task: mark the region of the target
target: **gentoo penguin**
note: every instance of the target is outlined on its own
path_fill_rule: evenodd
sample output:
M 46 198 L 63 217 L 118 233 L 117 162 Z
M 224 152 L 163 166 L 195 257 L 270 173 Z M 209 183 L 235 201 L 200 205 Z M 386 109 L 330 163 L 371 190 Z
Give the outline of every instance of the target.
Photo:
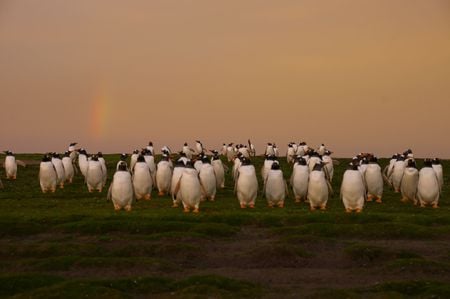
M 222 188 L 222 190 L 225 186 L 225 173 L 224 166 L 221 160 L 220 161 L 219 153 L 216 151 L 212 151 L 213 155 L 211 159 L 211 165 L 213 166 L 214 172 L 216 179 L 216 188 Z
M 187 142 L 185 142 L 182 148 L 182 153 L 184 153 L 185 157 L 190 160 L 191 158 L 192 160 L 192 156 L 193 150 L 189 147 Z
M 62 157 L 62 162 L 64 169 L 65 174 L 65 178 L 66 182 L 72 183 L 74 175 L 74 168 L 72 160 L 71 156 L 70 158 L 71 152 L 67 151 L 66 151 L 63 158 Z
M 99 163 L 100 162 L 102 169 L 103 176 L 102 177 L 102 186 L 104 187 L 106 186 L 107 176 L 107 170 L 106 161 L 103 156 L 102 152 L 98 152 L 97 155 Z
M 315 164 L 312 170 L 309 175 L 308 188 L 307 198 L 308 198 L 310 204 L 310 208 L 312 211 L 318 208 L 325 210 L 329 195 L 332 191 L 331 186 L 326 178 L 325 174 L 323 170 L 324 164 L 321 162 Z
M 326 173 L 330 182 L 332 182 L 332 181 L 334 174 L 334 167 L 333 160 L 331 157 L 332 152 L 328 150 L 325 150 L 324 155 L 322 155 L 322 160 L 325 165 L 324 168 L 325 166 Z
M 315 165 L 317 164 L 321 164 L 322 162 L 322 160 L 319 154 L 313 150 L 312 150 L 308 152 L 309 159 L 307 160 L 308 162 L 308 164 L 310 172 L 313 170 Z M 327 178 L 327 175 L 326 176 Z
M 290 143 L 289 142 L 288 147 L 286 155 L 287 163 L 294 163 L 295 157 L 295 152 L 296 152 L 294 148 L 292 143 Z
M 168 155 L 163 154 L 165 155 L 162 155 L 162 160 L 157 164 L 156 179 L 156 183 L 159 193 L 157 195 L 162 196 L 169 193 L 170 191 L 170 187 L 172 175 L 172 170 L 170 166 L 169 159 Z
M 234 161 L 236 154 L 234 150 L 233 143 L 229 143 L 231 144 L 228 144 L 226 152 L 226 156 L 229 163 L 230 162 Z
M 440 191 L 438 178 L 435 172 L 432 167 L 432 160 L 426 158 L 423 168 L 419 172 L 419 177 L 417 189 L 417 197 L 419 201 L 421 207 L 425 207 L 427 205 L 432 205 L 433 208 L 438 208 L 438 203 L 440 195 Z
M 237 177 L 235 185 L 235 190 L 242 209 L 247 207 L 254 208 L 257 195 L 258 184 L 256 174 L 255 167 L 251 163 L 250 159 L 243 157 L 241 161 L 241 165 L 237 172 Z
M 234 159 L 233 164 L 232 175 L 234 182 L 236 182 L 238 174 L 238 170 L 242 163 L 241 159 L 244 158 L 239 154 Z
M 220 154 L 223 156 L 226 156 L 227 150 L 227 145 L 224 143 L 223 142 Z
M 123 164 L 120 162 L 124 162 L 126 163 L 128 156 L 128 154 L 126 153 L 121 153 L 121 156 L 120 154 L 119 160 L 116 165 L 116 171 L 118 170 L 119 166 L 119 165 Z
M 367 201 L 371 201 L 376 198 L 376 202 L 380 203 L 382 202 L 383 186 L 383 180 L 381 168 L 376 157 L 372 156 L 370 159 L 368 164 L 364 173 L 364 178 L 367 189 Z
M 70 142 L 68 149 L 69 155 L 71 159 L 73 164 L 75 163 L 78 155 L 78 152 L 76 148 L 77 143 L 76 142 L 72 142 L 71 144 Z
M 52 154 L 52 158 L 51 160 L 55 168 L 57 175 L 57 184 L 62 190 L 64 187 L 64 183 L 66 180 L 65 173 L 65 169 L 59 154 L 55 153 Z
M 267 174 L 271 168 L 273 163 L 276 161 L 278 162 L 276 156 L 274 155 L 273 155 L 266 156 L 263 165 L 261 169 L 261 176 L 264 183 L 266 180 Z
M 43 158 L 40 164 L 39 179 L 42 192 L 45 193 L 49 191 L 54 192 L 56 191 L 57 181 L 57 175 L 56 170 L 52 162 L 51 163 L 51 158 L 47 153 Z
M 407 165 L 405 169 L 403 177 L 402 176 L 401 186 L 402 202 L 406 202 L 411 201 L 416 205 L 418 203 L 416 198 L 417 188 L 419 177 L 419 172 L 417 168 L 415 160 L 409 159 Z
M 201 184 L 203 188 L 204 193 L 202 197 L 202 200 L 207 200 L 214 201 L 215 199 L 217 189 L 216 184 L 216 178 L 213 166 L 212 166 L 210 161 L 208 157 L 204 156 L 202 159 L 203 164 L 202 164 L 199 172 L 199 176 Z
M 309 178 L 309 169 L 305 159 L 301 157 L 297 157 L 296 162 L 294 166 L 291 178 L 291 184 L 296 202 L 301 202 L 302 200 L 307 201 L 307 194 Z
M 102 165 L 100 161 L 99 160 L 97 155 L 93 155 L 89 161 L 88 160 L 88 165 L 86 173 L 86 181 L 88 189 L 89 192 L 93 192 L 95 190 L 99 190 L 97 191 L 102 192 L 103 186 L 103 174 Z
M 192 162 L 188 161 L 182 174 L 175 188 L 174 193 L 177 199 L 180 198 L 184 208 L 184 212 L 189 212 L 192 208 L 194 213 L 198 213 L 201 195 L 201 185 L 198 173 L 196 169 L 193 166 Z
M 267 143 L 266 149 L 265 152 L 265 156 L 275 156 L 275 153 L 274 148 L 272 143 Z
M 284 207 L 284 203 L 286 195 L 287 186 L 285 181 L 283 177 L 283 174 L 280 168 L 278 161 L 277 161 L 272 164 L 271 168 L 267 174 L 266 180 L 264 184 L 264 193 L 269 207 L 273 207 L 275 205 L 279 207 Z
M 358 168 L 359 165 L 357 164 L 350 163 L 350 167 L 344 172 L 340 195 L 344 205 L 347 213 L 351 213 L 353 210 L 357 213 L 361 212 L 363 208 L 365 200 L 366 191 L 364 182 L 363 175 Z
M 436 158 L 432 160 L 432 167 L 435 171 L 438 179 L 440 190 L 441 191 L 442 191 L 443 183 L 444 182 L 443 175 L 443 168 L 439 158 Z
M 242 155 L 243 156 L 247 158 L 250 158 L 250 151 L 247 146 L 245 146 L 241 144 L 238 149 L 238 153 L 239 151 Z
M 156 165 L 154 157 L 150 150 L 146 149 L 144 149 L 141 153 L 144 157 L 145 160 L 148 165 L 152 176 L 153 184 L 156 185 L 155 183 L 156 181 Z
M 279 150 L 275 143 L 273 143 L 273 147 L 274 155 L 277 157 L 279 157 Z
M 185 164 L 190 160 L 182 150 L 180 153 L 179 151 L 179 156 L 177 160 L 177 161 L 181 161 Z
M 88 156 L 86 150 L 82 148 L 82 149 L 79 150 L 78 159 L 78 164 L 80 171 L 85 178 L 86 174 L 86 173 L 88 165 Z
M 193 167 L 194 165 L 194 167 L 197 171 L 198 172 L 199 172 L 203 163 L 203 159 L 204 155 L 202 152 L 201 154 L 199 154 L 194 162 Z
M 183 160 L 178 159 L 175 163 L 172 175 L 171 184 L 171 190 L 170 192 L 172 197 L 173 203 L 173 207 L 178 207 L 178 205 L 181 201 L 181 196 L 180 196 L 174 192 L 180 179 L 185 169 L 185 167 L 190 160 L 186 160 L 186 162 L 182 161 Z
M 150 141 L 146 147 L 146 150 L 150 152 L 150 155 L 154 156 L 152 155 L 154 155 L 154 151 L 153 142 Z
M 15 156 L 10 150 L 4 152 L 6 155 L 4 165 L 3 165 L 5 169 L 6 174 L 6 178 L 9 179 L 15 180 L 17 176 L 17 164 L 18 164 L 24 167 L 27 166 L 22 161 L 18 160 L 16 160 Z
M 391 178 L 392 185 L 394 189 L 395 192 L 398 193 L 400 192 L 400 186 L 406 165 L 404 156 L 400 155 L 401 156 L 398 156 L 388 176 L 389 177 Z
M 120 161 L 117 167 L 117 170 L 114 175 L 108 193 L 108 199 L 112 200 L 115 210 L 125 209 L 127 211 L 131 211 L 131 207 L 133 196 L 133 187 L 131 175 L 127 167 L 126 162 Z
M 318 154 L 322 156 L 324 155 L 326 150 L 327 150 L 324 144 L 322 143 L 318 148 L 317 150 Z
M 300 142 L 297 148 L 296 154 L 297 156 L 301 156 L 301 157 L 305 155 L 307 151 L 307 146 L 305 142 Z
M 132 154 L 131 156 L 130 163 L 130 169 L 132 173 L 134 168 L 135 163 L 136 165 L 137 159 L 140 153 L 139 150 L 135 149 Z
M 132 177 L 134 192 L 136 200 L 144 199 L 149 201 L 151 198 L 151 193 L 153 186 L 153 182 L 149 167 L 145 160 L 144 156 L 138 155 L 136 162 L 132 171 L 133 174 Z
M 249 138 L 248 141 L 248 145 L 249 151 L 251 155 L 251 156 L 255 157 L 256 155 L 256 149 L 254 145 L 250 140 Z
M 392 188 L 392 178 L 391 176 L 394 165 L 397 160 L 397 159 L 399 156 L 399 154 L 394 154 L 391 158 L 388 165 L 384 168 L 383 173 L 386 181 Z
M 198 140 L 196 140 L 195 149 L 195 154 L 198 155 L 199 155 L 204 152 L 204 149 L 202 143 Z

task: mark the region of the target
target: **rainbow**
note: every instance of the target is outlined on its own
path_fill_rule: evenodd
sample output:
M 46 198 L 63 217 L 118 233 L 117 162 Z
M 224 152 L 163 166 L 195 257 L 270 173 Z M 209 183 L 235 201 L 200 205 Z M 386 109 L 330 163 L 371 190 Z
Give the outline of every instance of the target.
M 107 132 L 108 122 L 108 112 L 109 102 L 105 92 L 101 92 L 97 94 L 92 98 L 91 111 L 91 121 L 90 128 L 92 137 L 96 138 L 96 139 L 104 137 Z

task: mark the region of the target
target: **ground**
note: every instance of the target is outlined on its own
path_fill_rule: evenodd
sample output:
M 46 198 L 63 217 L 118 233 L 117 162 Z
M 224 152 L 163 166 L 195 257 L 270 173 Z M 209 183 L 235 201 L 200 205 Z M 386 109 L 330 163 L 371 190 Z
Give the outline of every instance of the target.
M 448 176 L 439 209 L 421 208 L 399 202 L 401 196 L 386 188 L 383 204 L 368 203 L 361 214 L 346 214 L 338 193 L 347 160 L 341 158 L 333 183 L 336 194 L 329 202 L 327 210 L 311 212 L 305 204 L 295 204 L 291 194 L 284 208 L 268 208 L 263 198 L 258 197 L 255 209 L 241 210 L 233 192 L 231 179 L 228 173 L 226 188 L 218 193 L 215 202 L 201 203 L 199 214 L 184 214 L 181 208 L 172 208 L 169 196 L 159 197 L 153 192 L 151 201 L 141 201 L 134 204 L 131 212 L 115 212 L 112 203 L 106 200 L 106 192 L 89 194 L 79 175 L 73 184 L 53 194 L 42 194 L 39 188 L 37 164 L 20 168 L 17 181 L 8 181 L 0 171 L 5 188 L 0 193 L 0 297 L 32 298 L 77 298 L 81 297 L 120 298 L 124 297 L 185 298 L 304 298 L 401 298 L 405 297 L 432 298 L 450 298 L 450 213 Z M 107 155 L 110 179 L 119 155 Z M 39 159 L 40 155 L 19 155 L 18 159 L 30 161 Z M 290 167 L 282 160 L 286 179 L 290 174 Z M 262 158 L 256 158 L 257 173 L 262 163 Z M 444 170 L 449 169 L 450 163 L 445 161 Z

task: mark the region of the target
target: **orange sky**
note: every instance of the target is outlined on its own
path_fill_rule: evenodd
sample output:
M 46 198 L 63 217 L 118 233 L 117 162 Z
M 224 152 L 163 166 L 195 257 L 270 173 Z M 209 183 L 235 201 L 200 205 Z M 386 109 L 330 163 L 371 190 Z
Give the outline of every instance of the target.
M 260 152 L 265 141 L 276 141 L 285 152 L 286 142 L 306 140 L 311 146 L 324 142 L 340 156 L 348 156 L 361 151 L 371 151 L 383 156 L 411 147 L 418 156 L 450 157 L 450 1 L 394 1 L 340 1 L 234 1 L 186 0 L 118 1 L 0 0 L 0 147 L 18 152 L 63 151 L 70 141 L 77 141 L 90 151 L 118 152 L 131 150 L 153 140 L 159 149 L 164 144 L 178 148 L 185 141 L 200 139 L 210 148 L 217 148 L 224 142 L 244 142 L 251 136 Z

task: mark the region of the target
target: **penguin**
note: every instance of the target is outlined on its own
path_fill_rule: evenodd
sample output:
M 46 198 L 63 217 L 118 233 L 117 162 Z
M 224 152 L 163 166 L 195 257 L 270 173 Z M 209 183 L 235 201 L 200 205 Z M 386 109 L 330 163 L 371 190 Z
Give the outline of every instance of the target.
M 295 152 L 296 152 L 294 148 L 292 143 L 289 143 L 286 155 L 287 162 L 288 164 L 293 163 L 294 163 L 295 157 Z
M 128 154 L 126 153 L 121 153 L 120 158 L 119 156 L 119 160 L 116 165 L 116 171 L 118 170 L 119 166 L 119 165 L 123 164 L 120 162 L 125 162 L 125 164 L 128 157 Z
M 127 163 L 124 161 L 120 161 L 118 165 L 109 189 L 108 192 L 108 199 L 112 200 L 114 207 L 116 211 L 123 209 L 127 211 L 131 211 L 131 207 L 133 198 L 133 187 L 131 175 L 127 167 Z
M 256 149 L 254 145 L 251 141 L 252 140 L 248 139 L 248 145 L 249 151 L 252 157 L 256 157 Z
M 443 168 L 439 158 L 436 158 L 432 160 L 432 167 L 435 171 L 438 179 L 440 190 L 442 193 L 442 189 L 444 180 L 443 175 Z
M 325 146 L 326 145 L 322 143 L 318 148 L 317 150 L 318 154 L 322 156 L 324 155 L 326 150 L 327 150 Z
M 107 176 L 107 169 L 106 162 L 103 156 L 102 152 L 98 152 L 97 155 L 99 163 L 100 162 L 102 170 L 102 175 L 103 173 L 102 180 L 102 187 L 104 187 L 106 186 Z
M 257 196 L 258 184 L 255 167 L 251 163 L 250 159 L 243 157 L 241 163 L 242 163 L 237 172 L 237 177 L 235 185 L 235 191 L 239 200 L 241 209 L 247 207 L 254 208 L 255 202 Z
M 318 153 L 314 151 L 310 151 L 308 154 L 309 158 L 307 161 L 308 161 L 308 164 L 310 172 L 313 170 L 315 165 L 318 164 L 322 163 L 322 160 Z
M 388 165 L 387 165 L 383 171 L 384 177 L 387 183 L 392 187 L 392 180 L 391 175 L 395 162 L 396 162 L 399 155 L 400 154 L 394 154 L 391 158 Z
M 174 168 L 172 173 L 171 184 L 171 189 L 170 193 L 172 197 L 173 205 L 172 207 L 178 207 L 178 206 L 181 201 L 181 195 L 175 194 L 175 190 L 188 162 L 190 163 L 190 160 L 186 160 L 186 162 L 183 162 L 185 161 L 178 159 L 175 163 Z
M 156 183 L 159 193 L 157 195 L 162 196 L 169 193 L 170 191 L 170 187 L 172 175 L 172 170 L 170 166 L 169 159 L 170 158 L 166 155 L 162 155 L 162 160 L 157 164 L 156 177 Z
M 88 160 L 88 164 L 86 172 L 86 182 L 88 189 L 90 193 L 94 191 L 95 190 L 99 190 L 97 191 L 102 192 L 103 186 L 103 174 L 102 165 L 97 155 L 93 155 L 89 161 Z
M 267 174 L 266 180 L 264 184 L 264 193 L 267 200 L 268 206 L 269 207 L 277 206 L 281 208 L 284 207 L 284 204 L 287 191 L 287 186 L 283 176 L 283 173 L 277 160 L 272 164 L 271 168 Z
M 230 162 L 234 161 L 236 154 L 233 147 L 233 143 L 229 143 L 231 144 L 228 144 L 226 154 L 228 162 Z
M 188 161 L 183 172 L 178 181 L 174 191 L 176 195 L 177 200 L 180 199 L 182 203 L 184 208 L 184 212 L 188 213 L 192 208 L 194 213 L 198 213 L 199 209 L 200 201 L 202 190 L 201 184 L 197 170 L 193 166 L 192 162 Z
M 135 165 L 137 161 L 137 159 L 140 153 L 138 149 L 135 149 L 132 154 L 131 156 L 130 163 L 130 169 L 133 174 L 133 170 Z
M 151 140 L 146 147 L 145 149 L 150 153 L 150 155 L 154 156 L 154 150 L 153 143 Z
M 72 163 L 75 163 L 76 160 L 78 155 L 78 150 L 77 152 L 76 145 L 79 143 L 73 142 L 71 144 L 70 142 L 68 149 L 69 155 L 72 161 Z
M 147 200 L 151 200 L 151 193 L 153 186 L 153 182 L 150 170 L 148 165 L 145 160 L 144 156 L 138 155 L 136 162 L 132 171 L 132 178 L 134 194 L 137 201 L 143 199 Z
M 328 150 L 325 150 L 324 154 L 322 156 L 322 160 L 325 164 L 325 170 L 328 177 L 328 179 L 330 182 L 331 184 L 334 174 L 334 163 L 332 158 L 331 157 L 332 152 Z
M 307 151 L 307 146 L 305 142 L 300 142 L 298 146 L 297 147 L 296 155 L 301 157 L 305 155 Z
M 277 160 L 275 155 L 268 155 L 270 156 L 266 156 L 266 158 L 264 161 L 261 171 L 261 176 L 264 183 L 266 180 L 267 174 L 271 168 L 273 163 Z
M 86 150 L 82 148 L 82 149 L 79 150 L 78 157 L 78 164 L 80 171 L 85 178 L 88 165 L 88 156 Z
M 185 142 L 182 148 L 182 153 L 184 153 L 185 157 L 190 160 L 191 158 L 192 160 L 192 156 L 193 150 L 189 147 L 187 142 Z
M 362 172 L 358 168 L 359 165 L 351 163 L 349 167 L 344 173 L 342 182 L 340 195 L 347 213 L 351 213 L 353 211 L 360 213 L 364 206 L 366 191 Z
M 64 183 L 66 180 L 65 175 L 65 171 L 64 166 L 61 159 L 59 154 L 53 152 L 51 160 L 56 170 L 57 176 L 57 184 L 62 190 L 64 187 Z
M 238 153 L 239 151 L 242 155 L 243 156 L 247 158 L 250 158 L 250 151 L 247 146 L 245 146 L 241 144 L 238 149 Z
M 62 157 L 62 162 L 64 170 L 65 176 L 65 182 L 72 183 L 75 172 L 74 173 L 74 168 L 72 160 L 71 156 L 70 158 L 71 153 L 70 151 L 66 151 L 63 158 Z
M 279 150 L 275 143 L 273 143 L 273 149 L 275 157 L 279 157 Z
M 392 168 L 390 173 L 388 175 L 391 179 L 392 185 L 394 189 L 395 192 L 398 193 L 400 192 L 400 186 L 404 171 L 406 167 L 405 160 L 404 156 L 400 155 L 401 156 L 398 156 Z
M 46 192 L 51 191 L 53 194 L 56 190 L 57 182 L 57 175 L 56 170 L 52 162 L 51 161 L 51 157 L 47 154 L 45 154 L 40 164 L 39 177 L 41 189 L 43 193 L 48 193 Z
M 219 154 L 217 151 L 213 151 L 213 155 L 211 159 L 211 164 L 213 167 L 216 180 L 216 188 L 221 188 L 221 189 L 225 188 L 225 173 L 224 166 L 221 160 L 220 159 Z
M 438 208 L 438 203 L 440 195 L 440 191 L 438 178 L 435 171 L 432 167 L 432 160 L 427 159 L 424 160 L 424 164 L 423 168 L 419 172 L 419 178 L 417 188 L 417 197 L 419 201 L 421 207 L 425 207 L 426 205 L 430 205 L 434 208 Z
M 405 202 L 412 201 L 416 206 L 418 202 L 416 198 L 417 188 L 419 177 L 419 172 L 417 168 L 415 160 L 409 159 L 407 165 L 405 169 L 403 177 L 402 178 L 400 190 L 401 190 L 402 200 L 400 201 Z
M 6 174 L 6 178 L 9 180 L 16 180 L 17 176 L 17 166 L 18 164 L 26 168 L 26 164 L 19 160 L 16 160 L 15 155 L 10 151 L 8 150 L 3 152 L 6 154 L 5 160 L 3 165 L 5 169 Z
M 310 170 L 308 185 L 308 190 L 307 197 L 309 201 L 311 211 L 313 211 L 317 208 L 320 208 L 321 210 L 325 210 L 329 195 L 332 191 L 331 186 L 326 178 L 325 174 L 323 170 L 324 164 L 321 162 L 315 164 L 311 172 Z
M 216 178 L 214 170 L 214 168 L 211 164 L 210 159 L 206 156 L 204 156 L 202 160 L 202 164 L 199 172 L 199 176 L 201 184 L 203 187 L 205 193 L 201 200 L 207 200 L 214 201 L 215 199 L 216 194 L 217 190 L 216 184 Z
M 226 143 L 223 143 L 222 146 L 220 154 L 223 156 L 226 156 L 227 152 L 227 147 Z
M 275 156 L 275 153 L 274 148 L 272 143 L 267 143 L 266 149 L 265 152 L 265 156 Z
M 204 151 L 202 143 L 198 140 L 196 140 L 195 149 L 195 154 L 199 155 L 203 153 Z
M 185 166 L 187 162 L 188 161 L 190 160 L 182 150 L 180 153 L 179 151 L 179 156 L 177 160 L 178 161 L 180 161 L 184 163 Z
M 377 203 L 382 203 L 383 188 L 384 188 L 381 168 L 376 157 L 372 156 L 370 159 L 366 169 L 364 173 L 364 179 L 366 186 L 367 191 L 366 200 L 369 202 L 375 199 Z
M 157 169 L 154 157 L 150 150 L 146 149 L 144 149 L 141 153 L 144 157 L 145 160 L 148 165 L 152 176 L 153 184 L 156 185 L 156 173 Z
M 296 162 L 294 165 L 293 172 L 291 178 L 291 184 L 295 198 L 295 202 L 300 203 L 302 200 L 307 201 L 307 196 L 309 177 L 309 169 L 307 163 L 305 159 L 301 157 L 297 157 Z
M 242 165 L 242 161 L 241 160 L 243 157 L 241 155 L 237 155 L 234 159 L 233 164 L 232 175 L 234 182 L 236 182 L 238 174 L 239 167 Z
M 167 146 L 165 145 L 161 148 L 161 152 L 164 156 L 164 154 L 170 157 L 170 156 L 172 153 L 171 149 Z
M 201 153 L 201 154 L 197 156 L 197 158 L 194 163 L 193 165 L 195 169 L 196 169 L 198 173 L 199 172 L 203 163 L 203 153 Z

